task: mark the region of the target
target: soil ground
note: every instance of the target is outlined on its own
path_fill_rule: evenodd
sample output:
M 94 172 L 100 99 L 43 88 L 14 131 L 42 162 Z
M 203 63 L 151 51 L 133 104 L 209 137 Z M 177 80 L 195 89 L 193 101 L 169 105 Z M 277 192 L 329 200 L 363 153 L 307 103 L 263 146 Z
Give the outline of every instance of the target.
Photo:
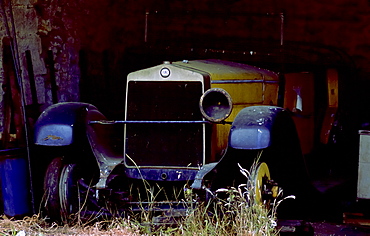
M 356 199 L 357 189 L 357 185 L 356 178 L 343 178 L 332 176 L 330 177 L 322 178 L 313 182 L 314 187 L 318 190 L 320 196 L 312 200 L 308 205 L 310 209 L 308 215 L 304 215 L 292 220 L 279 219 L 278 224 L 281 231 L 281 235 L 306 235 L 325 236 L 329 235 L 338 236 L 346 235 L 351 236 L 361 236 L 370 235 L 370 200 L 364 200 L 360 201 Z

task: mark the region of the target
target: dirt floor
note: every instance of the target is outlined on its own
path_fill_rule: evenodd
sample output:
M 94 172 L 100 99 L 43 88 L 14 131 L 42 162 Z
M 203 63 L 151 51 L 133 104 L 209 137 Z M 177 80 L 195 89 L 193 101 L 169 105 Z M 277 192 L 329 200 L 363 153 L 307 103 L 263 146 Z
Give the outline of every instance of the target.
M 293 220 L 285 220 L 279 219 L 278 225 L 282 236 L 287 235 L 307 235 L 324 236 L 331 235 L 335 236 L 339 235 L 354 236 L 370 235 L 370 200 L 359 201 L 356 197 L 357 189 L 357 183 L 355 178 L 323 178 L 313 182 L 314 187 L 319 191 L 317 197 L 306 199 L 309 210 L 306 215 L 299 216 Z
M 343 235 L 350 236 L 354 235 L 359 236 L 366 235 L 370 235 L 370 227 L 368 226 L 349 224 L 339 224 L 320 222 L 316 222 L 314 223 L 310 223 L 313 228 L 314 235 L 320 236 L 333 235 Z
M 322 236 L 326 236 L 330 235 L 337 236 L 366 236 L 370 235 L 370 226 L 351 224 L 323 222 L 308 222 L 297 220 L 283 220 L 278 223 L 281 236 L 290 235 L 304 235 L 311 236 L 309 235 Z

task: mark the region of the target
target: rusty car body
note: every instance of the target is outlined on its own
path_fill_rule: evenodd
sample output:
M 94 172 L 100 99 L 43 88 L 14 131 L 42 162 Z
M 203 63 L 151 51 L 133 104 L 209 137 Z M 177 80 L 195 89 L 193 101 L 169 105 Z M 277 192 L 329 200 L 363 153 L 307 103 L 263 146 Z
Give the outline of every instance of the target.
M 252 66 L 228 61 L 210 59 L 169 62 L 130 73 L 127 78 L 125 104 L 116 104 L 124 107 L 125 113 L 122 120 L 109 120 L 94 105 L 80 102 L 67 102 L 54 104 L 46 109 L 40 116 L 35 125 L 35 144 L 41 149 L 49 150 L 51 160 L 44 177 L 44 188 L 46 199 L 46 214 L 53 219 L 66 220 L 72 213 L 121 214 L 144 210 L 153 212 L 153 220 L 162 221 L 162 217 L 183 216 L 194 201 L 208 201 L 213 198 L 217 189 L 237 185 L 247 181 L 239 171 L 238 165 L 248 169 L 260 154 L 260 161 L 268 164 L 272 178 L 261 180 L 262 199 L 272 198 L 271 188 L 277 185 L 283 189 L 285 194 L 305 195 L 307 175 L 301 147 L 305 148 L 296 129 L 297 120 L 303 117 L 293 118 L 294 114 L 307 111 L 306 86 L 298 83 L 308 83 L 307 74 L 292 76 L 287 78 L 285 86 L 292 87 L 285 92 L 286 109 L 278 105 L 280 84 L 280 78 L 277 73 Z M 197 199 L 185 200 L 184 193 L 187 189 L 197 194 Z M 308 127 L 307 122 L 298 129 Z

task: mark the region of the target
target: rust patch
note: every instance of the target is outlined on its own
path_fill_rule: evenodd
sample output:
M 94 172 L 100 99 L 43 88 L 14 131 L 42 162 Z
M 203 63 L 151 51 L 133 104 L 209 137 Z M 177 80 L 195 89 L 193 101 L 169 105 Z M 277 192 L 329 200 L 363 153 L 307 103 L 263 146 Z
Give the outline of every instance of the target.
M 45 140 L 62 140 L 63 138 L 53 135 L 49 135 L 45 138 L 43 139 Z

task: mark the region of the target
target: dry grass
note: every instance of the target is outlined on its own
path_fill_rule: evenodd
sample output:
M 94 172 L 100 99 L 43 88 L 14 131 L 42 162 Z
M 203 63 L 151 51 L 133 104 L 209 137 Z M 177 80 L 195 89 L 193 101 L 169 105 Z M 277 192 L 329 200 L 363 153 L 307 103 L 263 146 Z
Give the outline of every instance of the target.
M 92 225 L 87 226 L 82 224 L 77 224 L 72 226 L 68 225 L 60 226 L 56 224 L 51 224 L 47 223 L 44 219 L 42 219 L 37 215 L 30 217 L 26 217 L 21 220 L 13 220 L 6 217 L 2 215 L 0 222 L 0 235 L 3 236 L 8 235 L 29 236 L 33 235 L 38 236 L 63 236 L 67 235 L 82 236 L 94 236 L 113 235 L 132 236 L 141 235 L 137 226 L 133 224 L 127 219 L 117 219 L 108 221 L 104 221 L 98 222 Z
M 201 235 L 228 236 L 270 236 L 279 235 L 277 228 L 277 223 L 276 212 L 277 208 L 282 201 L 288 198 L 294 198 L 294 196 L 288 196 L 279 200 L 274 201 L 271 206 L 263 204 L 256 200 L 255 182 L 254 179 L 257 173 L 258 162 L 255 162 L 249 171 L 240 167 L 240 171 L 246 178 L 246 184 L 239 185 L 237 188 L 232 187 L 227 189 L 220 189 L 215 192 L 226 194 L 226 198 L 217 198 L 212 207 L 214 213 L 210 214 L 208 210 L 210 206 L 201 206 L 193 210 L 184 220 L 174 235 L 190 235 L 188 236 Z
M 25 236 L 33 235 L 42 236 L 53 235 L 57 236 L 66 235 L 118 235 L 125 236 L 146 235 L 173 236 L 186 235 L 191 236 L 202 235 L 225 236 L 233 235 L 244 236 L 244 235 L 271 236 L 280 234 L 276 228 L 276 209 L 283 200 L 287 198 L 294 198 L 294 196 L 289 196 L 274 202 L 270 208 L 256 201 L 254 179 L 256 173 L 257 161 L 249 171 L 240 167 L 240 171 L 246 178 L 246 183 L 235 188 L 223 189 L 217 190 L 225 197 L 221 198 L 216 197 L 215 200 L 207 205 L 201 205 L 194 209 L 190 207 L 186 217 L 183 218 L 176 227 L 151 229 L 138 223 L 132 219 L 118 218 L 87 225 L 80 222 L 69 225 L 62 226 L 49 223 L 38 215 L 27 217 L 22 220 L 15 220 L 9 219 L 4 216 L 0 217 L 0 236 L 10 235 Z M 150 223 L 150 218 L 145 221 L 141 223 Z

